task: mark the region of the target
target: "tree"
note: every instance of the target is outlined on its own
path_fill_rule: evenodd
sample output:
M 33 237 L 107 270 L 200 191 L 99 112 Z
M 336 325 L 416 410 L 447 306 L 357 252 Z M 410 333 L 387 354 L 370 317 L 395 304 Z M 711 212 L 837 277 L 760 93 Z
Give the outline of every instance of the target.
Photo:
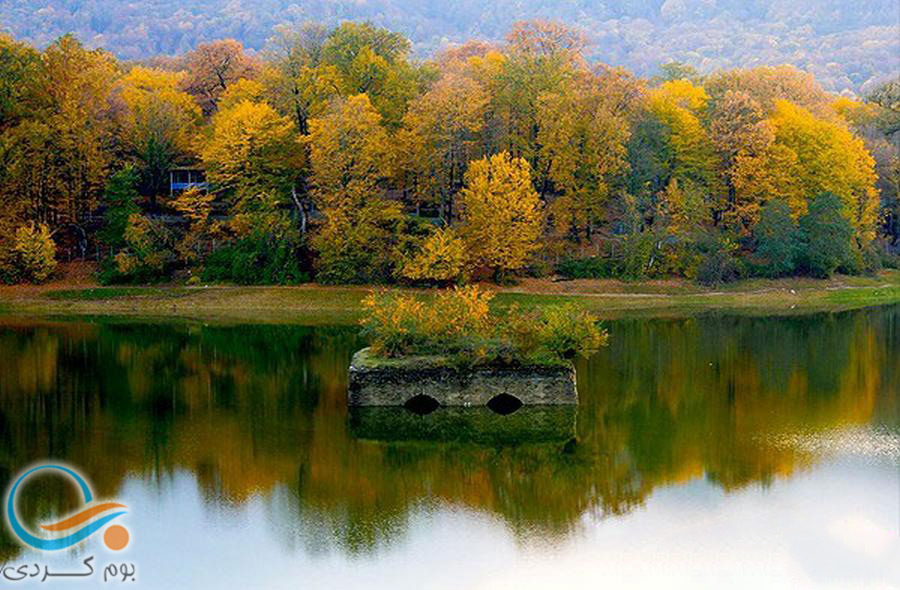
M 489 111 L 492 119 L 489 123 L 493 136 L 487 152 L 507 151 L 514 157 L 524 158 L 533 170 L 537 170 L 539 150 L 537 135 L 539 131 L 538 110 L 538 97 L 567 86 L 570 78 L 577 70 L 585 68 L 580 50 L 582 46 L 579 34 L 556 23 L 541 21 L 527 21 L 515 24 L 507 39 L 507 53 L 499 58 L 489 54 L 479 62 L 483 73 L 490 78 L 485 87 L 490 88 L 491 100 Z
M 86 215 L 97 206 L 111 156 L 110 146 L 111 130 L 108 100 L 116 74 L 115 59 L 109 54 L 100 50 L 88 51 L 71 36 L 64 36 L 52 44 L 42 53 L 40 65 L 35 76 L 29 80 L 33 95 L 39 101 L 31 117 L 4 133 L 5 169 L 0 183 L 7 194 L 15 195 L 22 204 L 28 219 L 49 225 L 53 231 L 65 224 L 79 224 Z
M 310 180 L 312 198 L 325 219 L 313 239 L 313 245 L 319 255 L 317 279 L 322 282 L 380 282 L 392 277 L 397 259 L 395 252 L 405 222 L 398 203 L 384 201 L 378 183 L 388 175 L 389 161 L 388 136 L 381 124 L 381 117 L 364 93 L 344 99 L 336 99 L 322 117 L 310 120 L 310 134 L 306 139 L 310 148 Z
M 15 124 L 35 107 L 35 97 L 32 93 L 34 79 L 39 75 L 40 61 L 39 53 L 24 43 L 18 43 L 5 34 L 0 34 L 0 133 Z
M 648 271 L 653 270 L 657 273 L 672 274 L 694 278 L 701 260 L 697 245 L 709 246 L 706 253 L 717 252 L 718 239 L 709 239 L 710 232 L 706 226 L 710 216 L 710 206 L 703 191 L 690 181 L 679 181 L 673 177 L 666 189 L 658 194 L 653 230 L 661 234 L 657 242 L 657 249 L 661 252 L 648 261 Z M 652 267 L 658 261 L 657 268 Z
M 261 78 L 265 83 L 270 102 L 281 114 L 292 116 L 300 134 L 308 134 L 308 120 L 311 115 L 312 104 L 338 92 L 337 75 L 331 77 L 332 84 L 323 87 L 319 79 L 327 77 L 322 75 L 328 68 L 320 68 L 322 60 L 322 50 L 330 32 L 325 26 L 313 23 L 305 23 L 295 30 L 285 27 L 276 27 L 276 36 L 269 41 L 270 48 L 267 53 L 268 63 L 264 69 Z
M 126 107 L 120 118 L 122 140 L 131 155 L 139 164 L 144 188 L 153 198 L 161 193 L 166 185 L 168 172 L 178 161 L 189 156 L 202 119 L 201 110 L 190 95 L 178 89 L 184 74 L 140 67 L 135 67 L 119 81 L 119 96 Z
M 344 22 L 329 34 L 321 49 L 321 60 L 323 65 L 333 67 L 340 77 L 341 95 L 367 94 L 387 127 L 395 128 L 400 125 L 408 103 L 416 93 L 418 86 L 417 73 L 406 60 L 411 45 L 403 35 L 365 23 Z
M 546 193 L 550 184 L 561 196 L 552 204 L 557 227 L 568 229 L 577 240 L 582 233 L 590 241 L 594 224 L 605 216 L 612 183 L 627 170 L 627 142 L 630 135 L 630 128 L 625 109 L 616 104 L 615 87 L 608 76 L 603 78 L 585 71 L 569 86 L 558 92 L 541 95 L 538 104 L 539 129 L 537 140 L 541 148 L 539 165 L 543 176 L 543 182 L 538 181 L 541 192 Z
M 189 224 L 185 233 L 177 245 L 176 249 L 181 260 L 189 264 L 196 263 L 212 250 L 212 243 L 219 233 L 220 223 L 212 220 L 212 204 L 215 198 L 215 194 L 192 188 L 181 193 L 172 202 L 172 206 L 187 219 Z
M 221 110 L 213 117 L 208 139 L 200 148 L 200 158 L 206 170 L 209 182 L 217 189 L 228 192 L 239 209 L 261 193 L 268 193 L 285 202 L 290 194 L 296 178 L 303 164 L 302 153 L 293 121 L 287 117 L 281 116 L 266 103 L 257 103 L 243 100 L 230 108 Z
M 103 228 L 99 231 L 98 236 L 102 243 L 112 251 L 116 252 L 125 246 L 125 232 L 128 225 L 128 221 L 131 216 L 140 212 L 137 202 L 139 196 L 137 191 L 138 177 L 133 167 L 127 165 L 126 167 L 112 175 L 107 183 L 104 196 L 104 201 L 106 205 Z
M 310 145 L 311 192 L 317 207 L 323 210 L 347 205 L 351 206 L 373 197 L 377 192 L 379 182 L 389 174 L 389 141 L 387 133 L 381 124 L 381 116 L 373 107 L 367 95 L 361 94 L 344 99 L 336 99 L 324 116 L 310 121 L 310 134 L 306 140 Z
M 568 53 L 572 59 L 579 59 L 586 43 L 585 36 L 580 30 L 568 26 L 558 21 L 539 20 L 527 20 L 515 22 L 507 36 L 507 41 L 514 50 L 524 52 L 538 56 L 556 56 L 561 54 Z
M 37 283 L 43 282 L 49 278 L 55 269 L 57 264 L 55 257 L 56 247 L 49 227 L 45 224 L 37 224 L 31 222 L 16 229 L 14 250 L 17 260 L 18 278 Z
M 399 259 L 398 253 L 399 241 L 405 229 L 405 219 L 398 204 L 377 199 L 361 202 L 357 207 L 335 207 L 325 211 L 326 218 L 312 239 L 312 244 L 318 255 L 316 277 L 319 282 L 329 284 L 364 283 L 380 283 L 393 278 Z
M 765 121 L 761 128 L 769 136 L 756 147 L 749 146 L 741 150 L 736 156 L 729 177 L 735 193 L 729 208 L 725 213 L 725 217 L 731 226 L 747 231 L 758 222 L 761 208 L 768 202 L 774 200 L 783 202 L 789 205 L 796 218 L 806 208 L 806 196 L 800 179 L 803 174 L 802 165 L 796 153 L 785 145 L 775 143 L 774 133 L 770 121 Z
M 870 92 L 866 99 L 868 103 L 878 105 L 881 109 L 877 116 L 878 120 L 878 124 L 884 134 L 890 138 L 894 137 L 900 130 L 900 75 L 883 83 Z
M 862 141 L 841 125 L 815 117 L 812 113 L 785 100 L 776 100 L 774 113 L 767 121 L 773 137 L 768 146 L 756 153 L 751 149 L 742 150 L 736 159 L 734 181 L 738 199 L 753 203 L 756 209 L 769 198 L 780 198 L 790 205 L 795 217 L 805 214 L 808 203 L 806 196 L 829 193 L 838 195 L 843 201 L 845 217 L 851 222 L 861 247 L 874 240 L 878 207 L 878 200 L 874 185 L 876 177 L 873 158 L 867 151 Z
M 728 192 L 719 204 L 721 215 L 726 226 L 739 232 L 746 232 L 757 221 L 759 208 L 764 197 L 761 190 L 752 191 L 768 181 L 772 177 L 748 179 L 755 172 L 751 169 L 740 168 L 736 165 L 741 154 L 741 165 L 747 165 L 747 155 L 765 151 L 773 141 L 771 127 L 764 122 L 765 112 L 759 103 L 746 92 L 738 90 L 730 90 L 711 101 L 708 113 L 709 121 L 709 134 L 718 152 L 720 173 Z M 740 198 L 735 182 L 743 182 Z M 766 170 L 765 175 L 780 173 L 776 170 Z
M 802 236 L 796 221 L 791 217 L 791 209 L 785 202 L 778 200 L 773 200 L 762 207 L 759 221 L 753 229 L 753 235 L 757 244 L 756 253 L 761 259 L 761 271 L 765 276 L 774 277 L 789 275 L 794 272 L 802 249 Z
M 418 202 L 439 203 L 445 223 L 450 223 L 453 216 L 453 198 L 463 184 L 463 177 L 468 164 L 480 150 L 479 140 L 484 121 L 488 99 L 487 93 L 476 80 L 460 73 L 451 72 L 446 74 L 427 92 L 412 103 L 404 119 L 404 132 L 401 136 L 400 169 L 411 177 L 407 182 L 411 185 Z
M 540 199 L 531 182 L 530 166 L 523 158 L 511 158 L 507 151 L 471 163 L 465 177 L 466 183 L 460 194 L 461 218 L 459 233 L 465 244 L 472 265 L 491 268 L 496 279 L 502 279 L 510 272 L 524 267 L 529 257 L 537 248 L 543 222 Z
M 125 246 L 114 255 L 112 261 L 100 274 L 101 282 L 107 283 L 120 282 L 136 282 L 143 283 L 156 281 L 166 276 L 170 266 L 174 260 L 174 255 L 171 249 L 172 235 L 159 221 L 154 221 L 139 213 L 130 214 L 124 233 Z
M 679 80 L 686 80 L 694 82 L 699 78 L 697 70 L 689 64 L 673 60 L 659 66 L 660 74 L 653 79 L 657 82 L 661 83 Z
M 193 96 L 206 115 L 210 115 L 217 110 L 220 97 L 231 84 L 241 79 L 256 77 L 260 65 L 244 53 L 243 45 L 233 38 L 209 43 L 200 43 L 195 49 L 184 56 L 184 68 L 186 75 L 182 81 L 184 91 Z
M 710 76 L 705 80 L 704 85 L 714 102 L 730 91 L 740 92 L 747 95 L 762 108 L 764 113 L 768 114 L 774 111 L 776 100 L 786 100 L 812 112 L 818 116 L 828 116 L 830 97 L 816 81 L 813 75 L 789 65 L 765 66 L 746 69 L 736 68 L 719 72 Z
M 843 98 L 836 100 L 832 107 L 850 124 L 856 135 L 860 136 L 875 160 L 877 179 L 876 186 L 881 198 L 881 228 L 890 245 L 896 246 L 900 238 L 900 133 L 900 77 L 888 81 L 875 88 L 868 96 L 865 103 Z
M 222 94 L 220 98 L 218 107 L 220 111 L 232 109 L 242 102 L 261 103 L 265 102 L 266 89 L 263 83 L 257 80 L 245 78 L 237 81 L 230 85 Z
M 414 281 L 422 281 L 440 284 L 447 284 L 459 280 L 465 270 L 466 258 L 465 244 L 451 227 L 436 230 L 423 240 L 419 250 L 410 258 L 404 261 L 401 271 L 402 277 Z
M 671 147 L 671 160 L 668 165 L 671 177 L 681 181 L 688 181 L 710 193 L 716 192 L 715 179 L 715 159 L 710 140 L 701 120 L 705 113 L 709 96 L 703 87 L 696 86 L 687 80 L 678 80 L 665 83 L 649 93 L 649 108 L 662 124 L 668 128 L 668 141 Z
M 813 276 L 827 278 L 841 266 L 852 266 L 854 228 L 845 215 L 845 205 L 842 199 L 833 193 L 824 193 L 817 196 L 810 202 L 807 214 L 801 218 L 800 225 L 803 233 L 804 247 L 803 261 L 807 269 Z

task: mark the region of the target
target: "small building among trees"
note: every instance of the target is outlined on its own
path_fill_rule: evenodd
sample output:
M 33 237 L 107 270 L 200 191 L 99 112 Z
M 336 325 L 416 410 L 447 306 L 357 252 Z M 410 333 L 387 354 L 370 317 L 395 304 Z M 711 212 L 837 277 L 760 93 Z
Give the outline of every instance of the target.
M 208 184 L 204 170 L 196 167 L 179 167 L 170 169 L 170 196 L 175 196 L 187 190 L 194 188 L 204 191 L 208 190 Z

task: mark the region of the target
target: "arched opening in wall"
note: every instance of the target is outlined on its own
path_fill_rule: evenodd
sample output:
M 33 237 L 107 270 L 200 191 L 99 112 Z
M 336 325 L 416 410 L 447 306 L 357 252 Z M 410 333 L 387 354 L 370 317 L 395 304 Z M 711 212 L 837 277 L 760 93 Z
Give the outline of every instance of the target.
M 520 408 L 522 407 L 523 403 L 520 399 L 512 395 L 503 393 L 494 397 L 487 402 L 487 407 L 497 414 L 504 415 L 512 414 Z
M 426 415 L 431 413 L 440 407 L 440 403 L 434 398 L 424 394 L 420 394 L 411 398 L 405 402 L 404 407 L 409 411 L 419 415 Z

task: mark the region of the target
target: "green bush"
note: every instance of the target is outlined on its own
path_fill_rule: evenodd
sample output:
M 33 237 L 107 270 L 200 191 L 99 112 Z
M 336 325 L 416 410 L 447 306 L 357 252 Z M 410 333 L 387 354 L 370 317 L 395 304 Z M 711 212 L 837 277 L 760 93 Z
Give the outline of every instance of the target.
M 55 258 L 56 248 L 49 229 L 46 224 L 36 224 L 32 222 L 17 229 L 15 235 L 13 248 L 15 273 L 19 280 L 23 280 L 38 283 L 46 281 L 56 268 L 57 263 Z
M 544 355 L 548 353 L 555 358 L 570 359 L 577 355 L 588 356 L 607 343 L 608 335 L 593 315 L 570 304 L 571 305 L 547 307 L 543 309 L 539 316 L 535 318 L 534 324 L 538 335 L 538 347 L 533 355 Z
M 736 257 L 737 246 L 729 237 L 712 235 L 702 241 L 699 247 L 702 254 L 701 261 L 697 270 L 696 281 L 703 285 L 714 286 L 737 280 L 742 275 L 741 267 Z
M 513 306 L 503 314 L 491 313 L 489 304 L 493 295 L 473 286 L 442 292 L 429 301 L 410 295 L 393 292 L 372 293 L 365 301 L 367 313 L 362 322 L 364 332 L 371 340 L 372 351 L 376 356 L 393 357 L 407 355 L 438 355 L 451 357 L 461 364 L 514 364 L 522 362 L 554 364 L 577 355 L 587 356 L 606 344 L 607 334 L 593 315 L 574 306 L 561 306 L 525 311 Z
M 823 193 L 811 201 L 807 214 L 801 219 L 804 246 L 802 258 L 803 266 L 808 273 L 816 277 L 827 278 L 840 268 L 853 269 L 856 265 L 853 256 L 853 247 L 854 229 L 844 214 L 844 205 L 839 197 L 831 193 Z
M 464 274 L 466 259 L 465 245 L 451 228 L 442 228 L 435 230 L 421 241 L 415 254 L 405 259 L 400 269 L 400 275 L 408 281 L 440 285 L 445 285 L 460 282 Z
M 616 275 L 615 264 L 610 260 L 594 256 L 580 259 L 574 258 L 567 259 L 559 263 L 556 268 L 556 272 L 563 277 L 570 279 L 597 279 L 610 278 Z
M 802 235 L 798 226 L 792 217 L 789 206 L 782 201 L 772 200 L 762 208 L 760 220 L 753 229 L 753 235 L 757 243 L 756 254 L 762 259 L 756 270 L 757 274 L 772 278 L 790 275 L 794 273 L 803 248 Z
M 278 239 L 267 236 L 255 236 L 240 239 L 233 243 L 221 247 L 213 252 L 205 259 L 201 277 L 204 282 L 228 282 L 244 285 L 255 285 L 266 284 L 289 285 L 304 283 L 309 281 L 309 275 L 301 269 L 299 247 L 293 239 L 287 237 Z
M 619 274 L 624 278 L 641 279 L 647 277 L 651 261 L 656 248 L 657 238 L 652 232 L 636 232 L 629 235 L 624 239 L 622 260 L 619 266 Z
M 103 261 L 97 277 L 102 284 L 135 284 L 159 282 L 168 278 L 176 258 L 174 252 L 172 235 L 162 222 L 151 219 L 143 215 L 135 213 L 129 216 L 122 237 L 124 246 L 117 252 Z

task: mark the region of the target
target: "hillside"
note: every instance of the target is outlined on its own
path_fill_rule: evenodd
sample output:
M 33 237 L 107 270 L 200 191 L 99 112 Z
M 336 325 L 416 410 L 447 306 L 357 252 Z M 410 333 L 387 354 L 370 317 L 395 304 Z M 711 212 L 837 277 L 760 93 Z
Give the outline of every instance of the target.
M 789 63 L 812 72 L 828 91 L 863 93 L 877 82 L 900 71 L 900 4 L 895 0 L 875 0 L 851 3 L 841 0 L 611 0 L 571 0 L 549 1 L 497 0 L 489 3 L 472 0 L 437 2 L 433 0 L 202 0 L 126 2 L 115 0 L 1 0 L 0 5 L 0 29 L 41 47 L 70 31 L 90 46 L 103 47 L 126 59 L 185 52 L 201 42 L 228 37 L 236 38 L 253 50 L 263 50 L 275 26 L 291 26 L 310 20 L 332 25 L 344 20 L 367 20 L 409 36 L 417 56 L 426 57 L 445 46 L 471 38 L 500 40 L 515 20 L 538 18 L 554 19 L 583 27 L 591 40 L 586 54 L 593 59 L 627 67 L 640 75 L 652 75 L 660 64 L 673 60 L 685 61 L 703 72 L 728 67 Z

